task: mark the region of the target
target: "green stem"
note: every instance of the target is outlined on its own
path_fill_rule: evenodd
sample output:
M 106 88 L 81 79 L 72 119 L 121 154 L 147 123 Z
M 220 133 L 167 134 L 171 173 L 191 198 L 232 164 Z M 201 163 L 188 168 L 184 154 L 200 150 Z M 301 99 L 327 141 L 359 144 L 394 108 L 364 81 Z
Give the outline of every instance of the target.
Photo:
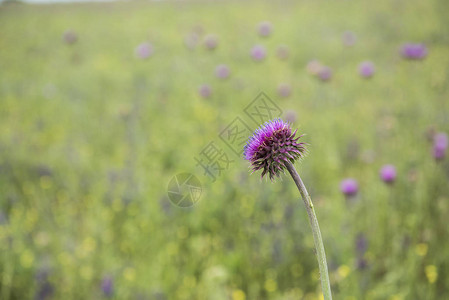
M 317 218 L 315 213 L 313 204 L 305 186 L 295 168 L 291 162 L 286 162 L 285 165 L 287 169 L 291 175 L 295 183 L 296 184 L 304 202 L 309 219 L 312 229 L 317 258 L 320 272 L 321 284 L 323 295 L 325 300 L 331 300 L 332 298 L 329 277 L 327 264 L 326 260 L 325 251 Z

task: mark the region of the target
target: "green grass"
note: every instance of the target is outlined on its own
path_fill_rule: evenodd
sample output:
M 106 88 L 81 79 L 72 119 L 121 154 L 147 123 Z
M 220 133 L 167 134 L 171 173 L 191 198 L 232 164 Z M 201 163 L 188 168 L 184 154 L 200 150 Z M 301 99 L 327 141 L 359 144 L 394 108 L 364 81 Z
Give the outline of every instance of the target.
M 290 177 L 274 183 L 260 181 L 258 174 L 249 176 L 247 162 L 231 152 L 219 138 L 219 133 L 238 115 L 253 129 L 257 126 L 242 111 L 262 91 L 284 111 L 293 110 L 299 115 L 295 125 L 310 145 L 310 154 L 297 167 L 314 200 L 325 244 L 335 299 L 444 299 L 449 297 L 448 227 L 446 222 L 449 211 L 448 161 L 435 163 L 425 134 L 430 127 L 449 133 L 449 27 L 446 1 L 319 1 L 240 2 L 148 2 L 64 5 L 1 5 L 0 12 L 0 208 L 5 220 L 0 225 L 0 299 L 34 299 L 44 284 L 35 275 L 46 271 L 53 290 L 52 299 L 101 299 L 101 281 L 106 275 L 114 278 L 114 299 L 319 299 L 320 287 L 311 231 L 303 205 Z M 180 171 L 194 173 L 203 183 L 202 199 L 191 209 L 179 209 L 169 202 L 166 189 L 171 178 Z M 212 140 L 235 161 L 212 183 L 193 159 Z M 197 28 L 219 36 L 219 47 L 212 53 L 200 46 L 190 51 L 184 45 L 184 37 Z M 429 48 L 429 55 L 424 61 L 405 61 L 397 54 L 402 42 L 424 42 Z M 329 83 L 321 83 L 306 72 L 306 63 L 315 58 L 332 67 L 334 75 Z M 346 177 L 358 178 L 361 190 L 355 202 L 348 204 L 339 190 L 339 182 Z M 391 188 L 379 181 L 378 169 L 389 162 L 398 168 L 398 181 Z M 355 238 L 361 232 L 367 237 L 366 269 L 358 271 Z M 377 72 L 371 80 L 360 79 L 356 68 L 362 60 L 373 60 Z M 135 46 L 149 40 L 155 48 L 154 56 L 144 61 L 134 57 Z M 269 54 L 263 63 L 253 63 L 248 52 L 254 44 L 264 44 Z M 259 38 L 255 30 L 257 23 L 269 19 L 275 28 L 270 38 Z M 231 77 L 224 82 L 214 77 L 215 66 L 222 63 L 230 65 Z M 340 39 L 345 30 L 355 31 L 358 39 L 355 47 L 345 48 Z M 61 36 L 69 27 L 78 33 L 79 41 L 72 45 L 63 44 Z M 291 55 L 287 61 L 279 61 L 274 53 L 279 44 L 289 45 Z M 202 83 L 209 83 L 214 91 L 211 99 L 200 99 L 197 90 Z M 290 98 L 278 97 L 276 87 L 285 81 L 294 89 Z

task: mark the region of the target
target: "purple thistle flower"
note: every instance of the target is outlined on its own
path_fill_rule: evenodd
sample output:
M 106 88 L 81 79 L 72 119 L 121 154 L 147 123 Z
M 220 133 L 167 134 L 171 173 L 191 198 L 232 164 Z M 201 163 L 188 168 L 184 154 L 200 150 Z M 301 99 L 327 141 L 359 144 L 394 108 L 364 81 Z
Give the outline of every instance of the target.
M 440 132 L 440 133 L 435 134 L 434 138 L 433 151 L 433 157 L 437 160 L 441 160 L 445 158 L 446 153 L 449 143 L 448 136 L 444 133 Z
M 111 297 L 113 294 L 113 280 L 111 277 L 107 276 L 105 277 L 104 277 L 101 284 L 101 288 L 103 292 L 106 297 Z
M 135 49 L 135 53 L 138 58 L 142 59 L 146 59 L 152 55 L 153 53 L 153 46 L 149 42 L 145 42 L 141 44 Z
M 198 91 L 200 96 L 203 98 L 209 98 L 211 96 L 212 92 L 212 90 L 210 86 L 206 84 L 204 84 L 200 86 Z
M 252 48 L 250 53 L 252 58 L 256 61 L 261 61 L 265 58 L 266 54 L 266 48 L 261 45 L 257 45 Z
M 349 178 L 342 180 L 342 182 L 340 184 L 340 188 L 342 192 L 345 196 L 354 196 L 357 194 L 358 190 L 358 183 L 355 179 L 351 178 Z
M 440 148 L 445 150 L 447 149 L 449 144 L 449 140 L 447 134 L 442 132 L 438 132 L 440 133 L 436 133 L 434 137 L 434 142 L 435 146 L 439 147 Z
M 381 168 L 380 172 L 380 176 L 382 180 L 386 183 L 390 184 L 394 182 L 397 176 L 396 169 L 393 165 L 385 165 Z
M 289 84 L 283 83 L 279 85 L 277 89 L 278 93 L 280 96 L 285 98 L 290 96 L 291 92 L 291 86 Z
M 225 79 L 229 77 L 230 75 L 230 70 L 228 66 L 223 64 L 216 66 L 215 72 L 216 76 L 221 79 Z
M 424 59 L 427 55 L 428 51 L 425 45 L 423 44 L 415 43 L 417 44 L 411 43 L 407 43 L 402 46 L 401 50 L 401 54 L 405 59 L 416 60 L 420 60 Z
M 289 48 L 285 45 L 281 45 L 277 48 L 276 53 L 277 57 L 282 60 L 284 60 L 288 59 L 289 55 Z
M 293 163 L 294 161 L 303 157 L 306 152 L 305 143 L 297 143 L 298 139 L 303 136 L 295 137 L 297 130 L 292 133 L 290 125 L 280 119 L 277 119 L 267 122 L 253 133 L 244 148 L 244 156 L 246 160 L 250 161 L 253 172 L 262 169 L 261 179 L 264 175 L 268 174 L 271 180 L 285 171 L 285 162 L 289 161 Z
M 218 38 L 217 36 L 213 34 L 208 34 L 210 35 L 206 35 L 204 39 L 204 46 L 209 50 L 214 50 L 218 45 Z
M 75 31 L 71 30 L 68 30 L 64 32 L 63 37 L 63 41 L 68 44 L 70 45 L 76 43 L 78 39 L 78 36 Z
M 367 78 L 373 77 L 375 70 L 374 64 L 370 61 L 363 61 L 359 66 L 359 73 L 362 77 Z
M 356 35 L 352 32 L 351 31 L 347 31 L 343 33 L 342 37 L 342 41 L 344 45 L 344 46 L 349 47 L 354 46 L 357 40 L 357 39 Z
M 276 119 L 267 122 L 256 130 L 249 139 L 244 149 L 244 158 L 249 161 L 253 172 L 262 169 L 261 179 L 267 173 L 271 180 L 283 173 L 287 170 L 292 177 L 304 202 L 307 213 L 312 230 L 317 258 L 320 274 L 321 285 L 324 299 L 332 299 L 328 270 L 323 242 L 320 231 L 313 204 L 305 186 L 294 166 L 295 160 L 300 159 L 304 156 L 306 152 L 305 143 L 300 143 L 296 142 L 303 136 L 295 137 L 297 130 L 292 133 L 290 124 L 285 122 L 280 119 Z
M 330 67 L 324 66 L 322 66 L 317 75 L 318 75 L 319 79 L 320 79 L 324 82 L 329 81 L 331 79 L 332 75 L 332 69 Z
M 437 161 L 439 160 L 443 160 L 445 158 L 446 152 L 444 149 L 439 148 L 435 146 L 433 148 L 433 156 Z
M 271 34 L 272 30 L 272 24 L 268 21 L 264 21 L 260 23 L 259 23 L 257 27 L 257 30 L 260 36 L 263 37 L 267 37 Z

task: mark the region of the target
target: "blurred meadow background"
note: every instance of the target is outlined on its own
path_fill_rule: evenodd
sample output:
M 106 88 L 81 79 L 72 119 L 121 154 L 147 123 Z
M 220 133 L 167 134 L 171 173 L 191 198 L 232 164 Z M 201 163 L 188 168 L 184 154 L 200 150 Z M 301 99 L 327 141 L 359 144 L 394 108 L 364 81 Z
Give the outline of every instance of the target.
M 252 131 L 259 125 L 244 111 L 262 91 L 280 109 L 279 116 L 292 122 L 310 145 L 308 157 L 296 165 L 314 201 L 325 245 L 334 299 L 449 299 L 449 161 L 445 156 L 449 126 L 449 2 L 444 0 L 306 1 L 195 1 L 125 2 L 33 5 L 10 1 L 0 4 L 0 299 L 7 299 L 278 299 L 321 299 L 318 268 L 313 251 L 313 239 L 304 206 L 290 176 L 272 183 L 248 172 L 248 163 L 219 137 L 238 116 Z M 172 204 L 167 190 L 172 177 L 183 172 L 194 174 L 201 183 L 201 195 L 192 207 L 185 208 Z M 211 142 L 219 150 L 221 167 L 211 177 L 197 161 Z M 397 175 L 389 179 L 379 176 L 381 167 L 393 164 Z M 358 185 L 348 193 L 342 181 L 350 177 Z

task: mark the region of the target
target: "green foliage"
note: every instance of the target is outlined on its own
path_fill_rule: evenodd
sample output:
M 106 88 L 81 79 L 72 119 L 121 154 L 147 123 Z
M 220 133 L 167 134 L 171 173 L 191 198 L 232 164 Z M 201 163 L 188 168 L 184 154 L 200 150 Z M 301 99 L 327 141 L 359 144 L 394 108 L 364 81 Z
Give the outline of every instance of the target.
M 306 212 L 290 177 L 274 183 L 259 181 L 259 174 L 247 174 L 248 164 L 229 150 L 218 135 L 238 115 L 254 129 L 257 125 L 244 115 L 243 110 L 262 90 L 285 111 L 292 110 L 299 116 L 294 125 L 302 133 L 311 153 L 297 167 L 315 203 L 327 254 L 335 299 L 445 299 L 449 297 L 448 228 L 446 218 L 449 213 L 448 160 L 436 164 L 431 155 L 431 144 L 425 137 L 430 128 L 449 133 L 449 56 L 447 14 L 441 13 L 446 1 L 319 1 L 241 2 L 190 2 L 73 4 L 33 6 L 12 4 L 0 6 L 0 299 L 34 299 L 48 283 L 54 289 L 49 299 L 98 299 L 105 297 L 100 286 L 105 275 L 113 278 L 114 299 L 319 299 L 319 276 Z M 176 208 L 167 199 L 167 184 L 179 172 L 194 172 L 204 185 L 201 200 L 191 209 Z M 193 158 L 212 140 L 234 160 L 213 183 Z M 405 61 L 397 54 L 402 42 L 424 42 L 429 48 L 429 55 L 424 61 Z M 214 32 L 219 38 L 219 46 L 212 53 L 200 45 L 190 51 L 184 46 L 184 38 L 196 30 L 201 37 Z M 306 72 L 306 63 L 317 58 L 335 71 L 332 80 L 324 84 Z M 358 179 L 361 191 L 356 199 L 348 202 L 339 191 L 339 182 L 347 176 Z M 381 182 L 377 173 L 384 163 L 393 163 L 398 169 L 398 181 L 390 187 Z M 356 68 L 362 60 L 373 60 L 377 72 L 370 80 L 361 79 Z M 153 56 L 144 61 L 134 57 L 134 47 L 148 40 L 155 48 Z M 254 44 L 264 44 L 269 56 L 258 64 L 248 54 Z M 273 34 L 267 38 L 258 37 L 255 26 L 265 19 L 273 23 Z M 231 68 L 231 78 L 223 81 L 214 76 L 215 66 L 223 62 Z M 340 39 L 345 30 L 352 30 L 358 38 L 355 46 L 345 48 Z M 293 86 L 290 98 L 279 98 L 275 88 L 283 81 Z M 276 48 L 283 43 L 289 46 L 291 56 L 284 62 L 275 57 Z M 205 82 L 212 86 L 212 98 L 202 100 L 196 89 Z M 362 232 L 368 241 L 367 252 L 357 253 L 355 239 Z M 68 45 L 60 38 L 68 28 L 78 34 L 78 42 Z M 357 268 L 361 258 L 367 263 L 364 269 Z

